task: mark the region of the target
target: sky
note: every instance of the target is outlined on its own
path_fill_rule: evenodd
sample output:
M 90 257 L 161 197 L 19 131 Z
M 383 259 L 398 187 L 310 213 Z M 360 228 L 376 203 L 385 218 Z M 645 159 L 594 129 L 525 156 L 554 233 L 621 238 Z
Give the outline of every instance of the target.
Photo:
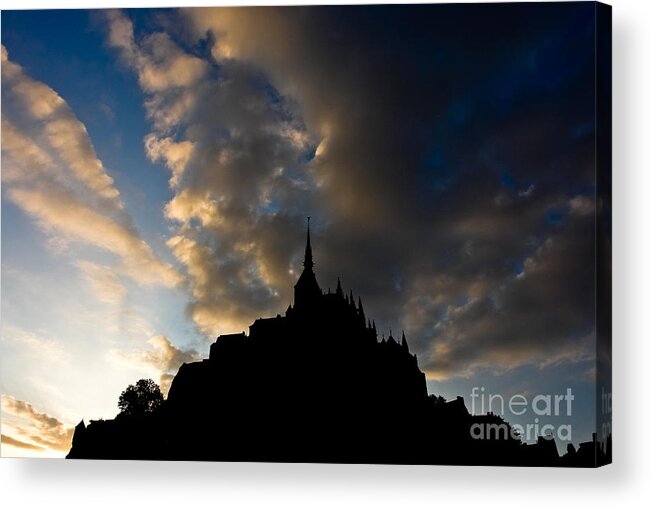
M 587 441 L 594 430 L 595 394 L 594 228 L 595 184 L 594 58 L 595 15 L 592 3 L 359 7 L 3 11 L 2 16 L 2 311 L 0 342 L 3 456 L 64 456 L 77 422 L 116 416 L 119 392 L 143 376 L 155 379 L 165 392 L 180 364 L 206 357 L 209 345 L 221 333 L 244 331 L 257 318 L 285 311 L 301 268 L 306 216 L 311 215 L 315 270 L 321 286 L 334 288 L 338 275 L 345 290 L 361 296 L 381 335 L 403 330 L 427 377 L 429 392 L 469 400 L 474 386 L 502 396 L 574 393 L 572 417 L 540 418 L 540 422 L 571 423 L 573 442 Z M 533 422 L 530 413 L 506 419 L 521 424 Z

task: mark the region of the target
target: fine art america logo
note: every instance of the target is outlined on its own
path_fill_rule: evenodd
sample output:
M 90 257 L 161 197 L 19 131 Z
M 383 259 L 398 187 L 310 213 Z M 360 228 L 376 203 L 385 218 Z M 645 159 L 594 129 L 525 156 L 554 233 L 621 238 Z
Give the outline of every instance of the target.
M 473 414 L 483 414 L 487 416 L 485 421 L 474 423 L 470 428 L 472 438 L 478 440 L 521 438 L 531 441 L 536 440 L 541 436 L 547 439 L 556 438 L 561 441 L 571 442 L 572 436 L 572 424 L 561 424 L 557 426 L 549 423 L 541 424 L 540 417 L 572 417 L 572 403 L 575 398 L 570 387 L 565 394 L 538 394 L 530 399 L 522 394 L 515 394 L 506 399 L 500 394 L 487 394 L 484 386 L 480 387 L 474 386 L 471 392 L 471 409 Z M 512 424 L 505 422 L 511 419 L 509 415 L 521 417 L 533 416 L 533 422 L 524 424 Z

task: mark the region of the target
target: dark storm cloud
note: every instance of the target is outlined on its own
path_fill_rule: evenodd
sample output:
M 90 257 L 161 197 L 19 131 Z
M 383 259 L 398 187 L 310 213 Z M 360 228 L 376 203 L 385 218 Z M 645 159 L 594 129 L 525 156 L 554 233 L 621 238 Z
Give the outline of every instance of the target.
M 291 298 L 290 289 L 300 267 L 304 215 L 315 215 L 314 245 L 319 279 L 324 286 L 333 285 L 337 276 L 364 298 L 368 315 L 375 317 L 384 329 L 403 327 L 432 377 L 465 374 L 484 367 L 501 370 L 521 364 L 543 365 L 588 355 L 585 338 L 592 332 L 591 233 L 588 214 L 593 196 L 593 9 L 588 5 L 497 5 L 473 6 L 190 9 L 181 12 L 187 23 L 176 35 L 201 56 L 208 46 L 213 59 L 209 68 L 193 63 L 191 68 L 204 73 L 196 82 L 174 83 L 157 78 L 157 89 L 147 88 L 147 76 L 170 77 L 166 69 L 182 65 L 177 47 L 168 50 L 169 61 L 132 37 L 127 52 L 154 109 L 154 133 L 173 173 L 176 195 L 167 208 L 167 216 L 179 225 L 169 245 L 186 268 L 195 300 L 189 313 L 204 333 L 241 327 L 254 317 L 282 311 Z M 177 134 L 161 145 L 171 120 Z M 188 65 L 197 55 L 184 55 Z
M 552 233 L 524 263 L 518 275 L 502 278 L 499 285 L 488 292 L 447 310 L 435 327 L 432 336 L 435 347 L 425 367 L 440 376 L 462 372 L 469 375 L 479 368 L 503 370 L 522 364 L 533 364 L 542 367 L 566 361 L 577 362 L 594 358 L 594 250 L 594 218 L 591 201 L 581 202 L 574 200 L 564 225 L 556 233 Z
M 211 29 L 216 41 L 212 51 L 218 60 L 243 59 L 259 66 L 281 92 L 298 99 L 308 129 L 323 140 L 322 152 L 309 166 L 321 188 L 316 197 L 324 224 L 316 239 L 321 277 L 331 281 L 338 273 L 371 301 L 366 305 L 383 317 L 384 325 L 404 324 L 431 372 L 451 374 L 481 365 L 503 368 L 524 361 L 541 363 L 568 350 L 584 350 L 583 336 L 589 334 L 593 315 L 584 309 L 594 289 L 583 281 L 589 278 L 592 261 L 578 262 L 567 251 L 591 252 L 590 228 L 579 229 L 569 211 L 572 199 L 579 195 L 592 196 L 592 10 L 579 6 L 562 11 L 556 6 L 484 6 L 471 15 L 455 6 L 406 10 L 401 8 L 188 11 L 200 29 Z M 556 281 L 562 294 L 544 291 L 535 275 L 516 278 L 528 258 L 546 265 L 545 278 Z M 579 293 L 571 296 L 563 287 L 578 287 Z M 575 249 L 559 247 L 570 237 Z M 500 309 L 489 303 L 503 297 Z

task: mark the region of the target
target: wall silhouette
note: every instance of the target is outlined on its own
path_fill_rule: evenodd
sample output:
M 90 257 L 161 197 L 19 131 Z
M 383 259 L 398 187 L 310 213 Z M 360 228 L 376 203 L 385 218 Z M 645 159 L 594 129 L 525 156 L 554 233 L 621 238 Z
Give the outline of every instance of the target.
M 582 443 L 577 451 L 572 445 L 565 456 L 560 457 L 554 440 L 541 439 L 530 446 L 511 436 L 501 439 L 473 440 L 470 429 L 474 422 L 502 424 L 506 421 L 492 414 L 477 416 L 470 415 L 461 396 L 449 402 L 427 393 L 425 374 L 419 370 L 416 356 L 410 352 L 405 336 L 378 340 L 375 324 L 366 317 L 361 300 L 345 293 L 339 281 L 334 291 L 323 291 L 316 280 L 308 226 L 304 270 L 296 284 L 294 302 L 283 316 L 255 320 L 246 333 L 222 335 L 211 345 L 209 359 L 181 365 L 162 408 L 155 413 L 133 416 L 121 415 L 110 421 L 93 421 L 87 426 L 82 422 L 76 427 L 69 458 L 311 462 L 430 464 L 595 466 L 595 455 L 605 453 L 596 442 Z

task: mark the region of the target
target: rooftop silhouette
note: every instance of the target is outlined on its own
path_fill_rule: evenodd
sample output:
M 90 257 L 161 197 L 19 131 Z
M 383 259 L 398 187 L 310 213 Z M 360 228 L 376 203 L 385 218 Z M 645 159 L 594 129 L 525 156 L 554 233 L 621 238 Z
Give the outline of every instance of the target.
M 470 415 L 461 396 L 451 401 L 428 394 L 425 374 L 420 370 L 403 331 L 398 341 L 390 331 L 388 338 L 379 340 L 375 323 L 366 316 L 361 298 L 345 292 L 338 278 L 335 290 L 322 291 L 315 275 L 308 217 L 303 271 L 294 287 L 294 300 L 283 315 L 255 320 L 247 332 L 221 335 L 211 346 L 208 359 L 182 365 L 172 383 L 167 399 L 157 412 L 130 416 L 123 414 L 110 421 L 79 422 L 68 458 L 375 463 L 595 466 L 595 456 L 608 453 L 592 441 L 559 456 L 555 441 L 541 438 L 531 446 L 509 435 L 502 439 L 473 439 L 470 430 L 473 423 L 509 424 L 497 415 Z

